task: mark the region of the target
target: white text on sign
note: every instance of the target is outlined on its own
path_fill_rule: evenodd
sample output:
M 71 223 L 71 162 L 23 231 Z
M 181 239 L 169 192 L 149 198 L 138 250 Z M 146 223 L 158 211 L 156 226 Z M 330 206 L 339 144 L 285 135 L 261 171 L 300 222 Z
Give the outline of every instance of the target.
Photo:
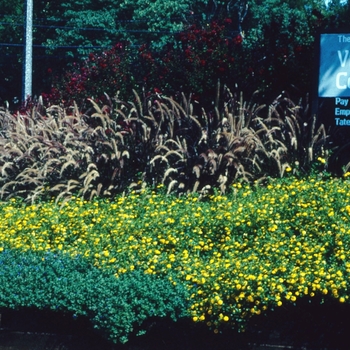
M 348 72 L 339 72 L 336 76 L 336 87 L 341 90 L 346 90 L 344 89 L 350 88 L 350 77 L 348 77 Z M 350 65 L 349 54 L 349 50 L 339 50 L 337 51 L 340 64 L 340 65 L 343 69 L 346 65 L 347 61 L 349 61 L 349 67 Z

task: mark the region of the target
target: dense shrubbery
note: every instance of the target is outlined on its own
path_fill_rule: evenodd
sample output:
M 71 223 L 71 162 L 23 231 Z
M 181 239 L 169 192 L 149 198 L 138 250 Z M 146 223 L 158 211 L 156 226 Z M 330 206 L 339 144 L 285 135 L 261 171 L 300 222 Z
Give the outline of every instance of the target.
M 234 85 L 238 78 L 244 78 L 239 71 L 244 67 L 237 68 L 240 63 L 242 37 L 240 33 L 230 33 L 227 27 L 233 20 L 227 19 L 221 24 L 213 22 L 205 28 L 198 27 L 194 24 L 186 30 L 178 34 L 176 40 L 168 43 L 161 49 L 155 49 L 143 43 L 136 51 L 127 41 L 117 43 L 112 49 L 99 53 L 91 53 L 81 64 L 75 63 L 72 69 L 54 81 L 54 87 L 50 94 L 43 94 L 44 98 L 50 103 L 62 104 L 67 107 L 77 100 L 79 107 L 87 96 L 106 102 L 105 93 L 112 97 L 118 93 L 120 98 L 129 99 L 133 89 L 144 89 L 147 93 L 156 92 L 175 96 L 183 93 L 187 95 L 192 93 L 203 102 L 214 98 L 218 78 L 225 84 Z
M 168 85 L 181 91 L 196 85 L 197 89 L 190 92 L 199 94 L 201 79 L 206 83 L 204 76 L 210 81 L 214 77 L 213 73 L 222 74 L 222 68 L 231 81 L 250 96 L 252 88 L 264 90 L 268 100 L 283 90 L 296 91 L 302 94 L 310 90 L 314 65 L 313 48 L 316 31 L 331 29 L 348 30 L 349 4 L 339 0 L 327 1 L 328 7 L 323 1 L 309 0 L 288 1 L 276 0 L 225 0 L 221 1 L 205 0 L 171 0 L 147 2 L 138 0 L 123 0 L 116 7 L 114 1 L 95 2 L 90 0 L 69 1 L 54 4 L 39 0 L 34 8 L 34 41 L 36 45 L 34 64 L 33 95 L 49 92 L 52 80 L 66 73 L 69 64 L 86 59 L 90 51 L 95 50 L 92 54 L 96 57 L 103 57 L 102 50 L 108 51 L 118 42 L 129 42 L 133 52 L 132 68 L 136 68 L 132 76 L 138 83 L 143 79 L 146 66 L 141 67 L 137 50 L 141 45 L 151 46 L 150 52 L 157 64 L 152 64 L 155 81 L 149 81 L 148 90 L 157 87 L 168 94 L 169 90 L 160 85 Z M 5 50 L 0 64 L 1 73 L 5 77 L 0 87 L 2 105 L 6 99 L 11 103 L 15 95 L 20 102 L 21 62 L 22 51 L 17 47 L 23 35 L 19 21 L 22 21 L 23 2 L 18 0 L 5 1 L 0 0 L 3 10 L 0 35 L 1 42 L 11 44 Z M 207 33 L 216 34 L 220 42 L 218 46 L 228 57 L 210 57 L 210 48 L 206 48 L 202 40 Z M 162 58 L 170 59 L 169 65 L 174 72 L 174 82 L 166 81 L 160 82 L 159 78 L 164 75 Z M 186 69 L 192 76 L 187 83 L 178 83 L 176 73 L 181 72 L 182 66 L 176 64 L 176 60 L 187 63 Z M 114 86 L 105 86 L 107 93 L 113 96 L 120 86 L 119 75 L 110 70 L 109 82 L 118 81 Z M 189 63 L 189 58 L 197 56 L 208 63 L 201 72 L 189 70 L 198 66 L 195 60 Z M 231 43 L 239 35 L 243 40 L 239 49 L 232 50 L 233 45 L 223 46 L 224 41 Z M 198 38 L 198 43 L 190 40 L 185 47 L 180 38 L 185 36 Z M 219 24 L 218 28 L 224 25 L 224 33 L 220 29 L 215 33 L 210 26 L 214 21 Z M 72 75 L 83 74 L 77 62 L 72 68 Z M 85 97 L 99 98 L 94 91 L 87 91 Z M 65 91 L 55 83 L 60 95 L 66 95 Z M 208 94 L 208 90 L 204 88 L 203 93 Z M 229 61 L 233 56 L 235 62 Z M 128 68 L 124 74 L 129 75 Z
M 170 317 L 175 320 L 186 313 L 186 292 L 181 285 L 175 286 L 168 279 L 161 276 L 155 277 L 138 271 L 128 272 L 117 278 L 103 270 L 95 268 L 79 255 L 71 256 L 49 249 L 45 248 L 43 254 L 37 254 L 32 245 L 31 250 L 15 249 L 1 249 L 0 260 L 0 307 L 15 309 L 32 308 L 70 313 L 75 317 L 86 316 L 91 322 L 93 327 L 107 338 L 115 342 L 126 342 L 131 334 L 143 334 L 142 324 L 150 317 Z M 41 231 L 36 229 L 37 240 L 42 240 Z
M 304 24 L 304 31 L 296 38 L 289 27 L 285 28 L 285 22 L 299 23 L 303 20 L 298 12 L 290 12 L 286 10 L 284 16 L 275 18 L 278 22 L 274 23 L 273 38 L 265 33 L 266 29 L 271 32 L 270 23 L 244 38 L 242 33 L 231 28 L 232 18 L 227 18 L 211 22 L 206 25 L 194 24 L 175 35 L 174 39 L 161 48 L 155 48 L 148 44 L 142 44 L 136 51 L 128 41 L 118 42 L 112 49 L 97 53 L 92 53 L 81 63 L 74 63 L 73 67 L 54 80 L 51 93 L 42 95 L 48 102 L 70 106 L 74 100 L 79 102 L 79 106 L 89 96 L 106 102 L 105 93 L 112 97 L 119 93 L 119 98 L 130 99 L 132 88 L 143 90 L 148 94 L 155 92 L 177 97 L 182 93 L 193 94 L 192 98 L 198 101 L 207 108 L 214 97 L 218 80 L 232 89 L 237 86 L 247 94 L 252 94 L 256 88 L 272 99 L 271 93 L 278 93 L 284 89 L 298 90 L 297 95 L 304 94 L 311 89 L 312 58 L 314 29 L 311 24 Z M 275 28 L 283 28 L 284 36 Z
M 262 7 L 259 1 L 224 1 L 218 4 L 213 2 L 216 13 L 208 16 L 198 2 L 192 5 L 203 11 L 203 18 L 198 13 L 194 16 L 184 16 L 185 23 L 179 24 L 177 31 L 170 34 L 163 31 L 160 40 L 137 40 L 129 33 L 130 39 L 123 37 L 112 49 L 90 53 L 82 62 L 78 61 L 69 69 L 65 69 L 63 78 L 53 71 L 53 91 L 45 96 L 54 103 L 59 102 L 68 105 L 74 100 L 90 97 L 104 100 L 104 92 L 113 97 L 119 90 L 121 99 L 129 99 L 132 94 L 131 89 L 144 89 L 146 93 L 157 91 L 174 97 L 183 92 L 187 95 L 191 93 L 195 99 L 202 103 L 211 102 L 215 95 L 215 89 L 218 78 L 232 89 L 236 86 L 246 94 L 251 95 L 257 88 L 268 102 L 285 89 L 299 97 L 311 91 L 314 71 L 316 66 L 314 51 L 318 31 L 330 28 L 337 22 L 338 29 L 344 26 L 348 6 L 336 6 L 332 1 L 327 8 L 322 4 L 302 1 L 292 2 L 277 0 L 267 0 Z M 147 10 L 138 8 L 135 13 L 139 11 L 147 16 Z M 160 22 L 164 24 L 162 16 L 157 13 Z M 169 2 L 165 6 L 173 6 Z
M 161 189 L 116 197 L 113 201 L 105 200 L 84 201 L 76 197 L 61 206 L 52 201 L 29 205 L 14 199 L 0 205 L 1 306 L 13 307 L 32 306 L 70 311 L 80 315 L 86 315 L 114 341 L 124 341 L 143 320 L 153 314 L 164 316 L 170 313 L 176 318 L 185 316 L 206 324 L 215 332 L 231 327 L 242 330 L 250 318 L 286 304 L 295 303 L 300 299 L 319 297 L 324 302 L 331 299 L 344 303 L 349 302 L 350 201 L 348 188 L 350 184 L 346 179 L 325 179 L 314 177 L 302 180 L 292 178 L 272 181 L 266 186 L 234 184 L 226 196 L 215 193 L 204 198 L 198 195 L 179 197 L 165 195 Z

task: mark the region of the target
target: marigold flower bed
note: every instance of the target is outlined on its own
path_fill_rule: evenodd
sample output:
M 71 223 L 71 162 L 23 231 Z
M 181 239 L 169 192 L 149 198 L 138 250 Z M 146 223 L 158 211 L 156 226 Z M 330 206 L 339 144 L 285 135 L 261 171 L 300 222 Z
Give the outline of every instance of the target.
M 259 315 L 284 305 L 295 303 L 301 298 L 319 298 L 324 302 L 331 299 L 343 303 L 349 303 L 350 241 L 350 182 L 346 179 L 324 179 L 312 177 L 307 179 L 290 178 L 270 181 L 268 186 L 235 184 L 226 196 L 216 193 L 205 195 L 196 194 L 179 197 L 165 195 L 161 189 L 133 193 L 110 200 L 84 201 L 77 197 L 61 206 L 53 201 L 26 204 L 16 199 L 1 203 L 0 236 L 0 250 L 4 253 L 9 251 L 30 252 L 44 259 L 48 252 L 74 260 L 81 259 L 94 268 L 118 280 L 125 274 L 141 273 L 170 281 L 173 286 L 185 289 L 182 316 L 192 318 L 193 322 L 203 322 L 216 333 L 228 328 L 243 330 L 248 320 L 254 315 Z

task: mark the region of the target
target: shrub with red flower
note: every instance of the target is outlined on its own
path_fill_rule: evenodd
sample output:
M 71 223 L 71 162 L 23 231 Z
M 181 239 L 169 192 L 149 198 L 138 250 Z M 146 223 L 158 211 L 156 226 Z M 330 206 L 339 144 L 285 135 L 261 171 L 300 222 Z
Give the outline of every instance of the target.
M 45 96 L 52 102 L 71 106 L 73 99 L 81 106 L 89 98 L 105 100 L 105 93 L 112 97 L 118 92 L 120 97 L 124 99 L 133 98 L 132 88 L 139 92 L 143 89 L 147 94 L 160 93 L 175 97 L 181 93 L 190 94 L 205 107 L 214 100 L 218 80 L 232 89 L 236 86 L 249 95 L 258 89 L 267 91 L 273 87 L 275 94 L 291 85 L 302 85 L 308 76 L 301 68 L 311 58 L 305 59 L 306 56 L 310 56 L 310 47 L 301 43 L 301 39 L 287 36 L 276 31 L 264 36 L 264 40 L 255 43 L 248 35 L 244 40 L 242 33 L 233 30 L 232 21 L 229 17 L 203 25 L 194 24 L 176 35 L 173 42 L 169 42 L 161 49 L 144 44 L 135 49 L 126 42 L 119 42 L 112 49 L 99 53 L 92 53 L 80 64 L 76 63 L 61 79 L 56 79 L 51 92 Z
M 66 71 L 64 76 L 54 80 L 51 93 L 45 96 L 52 102 L 59 103 L 65 105 L 70 105 L 75 101 L 80 105 L 85 103 L 88 97 L 97 100 L 105 100 L 105 94 L 111 96 L 115 96 L 119 91 L 121 95 L 127 96 L 132 91 L 133 85 L 133 78 L 131 70 L 132 62 L 129 46 L 127 42 L 119 42 L 112 48 L 101 53 L 90 53 L 86 59 L 81 63 L 74 63 L 71 70 Z
M 132 89 L 140 90 L 144 88 L 147 93 L 162 93 L 173 96 L 180 92 L 187 94 L 193 94 L 205 101 L 211 100 L 216 88 L 218 80 L 229 85 L 236 82 L 237 73 L 235 72 L 237 64 L 236 57 L 240 55 L 242 43 L 242 36 L 238 33 L 232 33 L 229 29 L 231 22 L 227 18 L 220 23 L 214 21 L 206 26 L 193 25 L 176 36 L 174 42 L 166 44 L 161 50 L 151 49 L 146 43 L 136 50 L 132 50 L 127 43 L 117 43 L 112 49 L 99 53 L 90 53 L 86 59 L 81 64 L 75 63 L 71 69 L 67 71 L 62 79 L 56 79 L 51 93 L 45 96 L 53 102 L 71 106 L 74 99 L 80 106 L 88 97 L 99 101 L 105 98 L 105 93 L 112 97 L 119 91 L 121 97 L 128 98 L 131 94 Z
M 186 30 L 178 34 L 175 43 L 169 44 L 161 51 L 153 51 L 144 44 L 139 50 L 139 57 L 141 70 L 139 72 L 148 89 L 152 89 L 155 87 L 161 88 L 166 94 L 176 94 L 176 92 L 183 92 L 186 94 L 193 93 L 206 98 L 215 91 L 218 80 L 229 85 L 235 81 L 237 65 L 236 57 L 241 55 L 242 36 L 238 33 L 233 33 L 226 28 L 231 24 L 230 19 L 226 19 L 220 23 L 214 21 L 204 27 L 193 25 Z

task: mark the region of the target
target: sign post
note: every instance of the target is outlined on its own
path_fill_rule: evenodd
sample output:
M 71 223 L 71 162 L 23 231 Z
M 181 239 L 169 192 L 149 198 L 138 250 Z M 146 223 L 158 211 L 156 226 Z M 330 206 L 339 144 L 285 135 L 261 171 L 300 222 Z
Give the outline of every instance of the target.
M 22 95 L 22 101 L 24 101 L 29 97 L 31 97 L 32 93 L 32 44 L 33 10 L 33 0 L 26 0 L 25 26 L 24 31 L 24 38 L 25 42 L 24 51 L 23 72 Z

